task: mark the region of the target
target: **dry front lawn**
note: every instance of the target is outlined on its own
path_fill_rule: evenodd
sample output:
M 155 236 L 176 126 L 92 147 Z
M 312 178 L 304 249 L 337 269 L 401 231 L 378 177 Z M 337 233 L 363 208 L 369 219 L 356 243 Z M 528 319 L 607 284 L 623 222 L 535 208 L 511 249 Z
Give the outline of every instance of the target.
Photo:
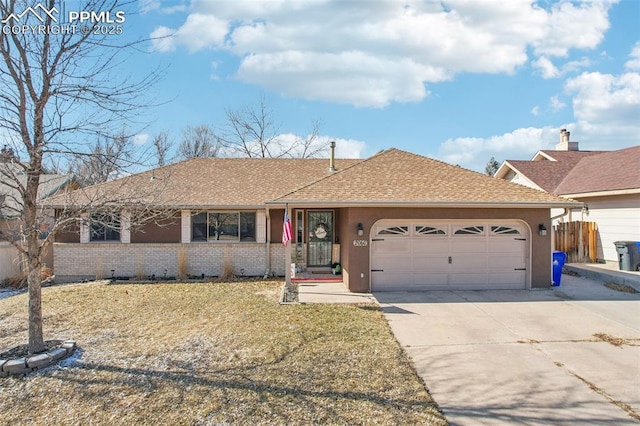
M 54 366 L 26 377 L 0 379 L 0 416 L 4 424 L 173 424 L 200 425 L 239 424 L 447 424 L 391 333 L 380 311 L 371 306 L 292 305 L 280 306 L 277 302 L 279 282 L 244 282 L 235 283 L 128 285 L 82 284 L 43 289 L 45 339 L 70 338 L 76 340 L 80 349 L 76 355 L 59 366 Z M 22 294 L 0 300 L 0 352 L 26 341 L 27 296 Z

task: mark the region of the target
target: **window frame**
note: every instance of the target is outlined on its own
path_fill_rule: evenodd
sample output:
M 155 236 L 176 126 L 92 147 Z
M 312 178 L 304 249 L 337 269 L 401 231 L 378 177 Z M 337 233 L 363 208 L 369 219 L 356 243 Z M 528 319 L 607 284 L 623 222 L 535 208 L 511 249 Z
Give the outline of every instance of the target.
M 122 234 L 122 220 L 121 213 L 91 213 L 89 216 L 89 222 L 88 226 L 89 230 L 89 242 L 94 243 L 117 242 L 121 242 Z M 111 223 L 118 226 L 116 227 L 107 225 L 105 222 Z M 107 218 L 106 221 L 101 218 Z M 93 230 L 97 228 L 97 231 Z
M 191 242 L 224 243 L 257 243 L 257 210 L 208 210 L 194 213 L 191 216 Z M 236 214 L 236 219 L 235 223 L 227 222 L 229 217 Z M 232 234 L 228 232 L 230 230 L 235 228 L 235 238 L 227 238 Z M 201 228 L 196 236 L 196 226 Z M 202 221 L 202 217 L 206 215 L 206 221 Z M 220 224 L 220 218 L 224 220 Z M 204 239 L 201 234 L 205 234 Z M 219 230 L 225 230 L 219 233 Z

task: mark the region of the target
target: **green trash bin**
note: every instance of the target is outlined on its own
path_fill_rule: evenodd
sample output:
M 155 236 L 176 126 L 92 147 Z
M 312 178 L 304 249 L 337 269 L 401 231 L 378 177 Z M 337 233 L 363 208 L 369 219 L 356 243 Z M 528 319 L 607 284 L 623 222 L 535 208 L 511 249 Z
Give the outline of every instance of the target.
M 640 242 L 632 241 L 617 241 L 613 243 L 615 244 L 618 257 L 619 269 L 625 271 L 636 271 L 640 270 Z

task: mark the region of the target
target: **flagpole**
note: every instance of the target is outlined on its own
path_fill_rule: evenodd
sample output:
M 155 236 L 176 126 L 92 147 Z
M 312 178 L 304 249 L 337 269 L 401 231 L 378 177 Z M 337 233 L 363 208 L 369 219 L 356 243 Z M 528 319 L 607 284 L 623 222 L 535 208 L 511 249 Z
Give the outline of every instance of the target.
M 285 282 L 287 286 L 291 286 L 291 247 L 292 245 L 290 240 L 285 246 Z M 287 217 L 288 215 L 290 219 L 288 203 L 285 206 L 283 222 Z M 285 225 L 283 223 L 283 228 Z

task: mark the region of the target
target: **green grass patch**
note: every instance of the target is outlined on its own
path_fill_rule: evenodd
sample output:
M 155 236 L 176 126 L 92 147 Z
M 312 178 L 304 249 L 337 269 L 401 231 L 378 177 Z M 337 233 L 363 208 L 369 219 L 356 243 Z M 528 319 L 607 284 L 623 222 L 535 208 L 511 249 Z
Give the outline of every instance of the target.
M 42 289 L 45 339 L 68 338 L 77 340 L 80 355 L 70 364 L 50 368 L 23 378 L 5 378 L 0 383 L 0 409 L 4 423 L 13 424 L 307 424 L 447 424 L 393 336 L 380 311 L 366 306 L 336 305 L 282 305 L 277 304 L 280 282 L 235 283 L 124 285 L 85 284 Z M 27 297 L 21 294 L 0 301 L 0 351 L 24 343 L 27 335 Z

